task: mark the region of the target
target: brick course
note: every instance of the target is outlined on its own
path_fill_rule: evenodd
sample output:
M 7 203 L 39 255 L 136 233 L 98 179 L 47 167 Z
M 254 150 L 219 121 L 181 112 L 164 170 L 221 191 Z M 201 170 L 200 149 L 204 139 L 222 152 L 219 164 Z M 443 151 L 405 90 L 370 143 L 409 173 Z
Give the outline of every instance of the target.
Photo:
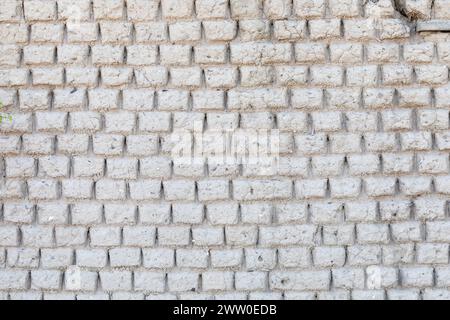
M 0 5 L 0 101 L 12 119 L 0 122 L 0 299 L 322 299 L 450 299 L 449 243 L 450 173 L 450 90 L 449 81 L 450 43 L 445 33 L 415 33 L 416 20 L 450 19 L 449 0 L 392 1 L 326 0 L 3 0 Z M 217 130 L 250 133 L 257 129 L 278 130 L 279 157 L 275 166 L 215 162 L 213 156 L 190 164 L 173 155 L 173 134 L 180 133 L 197 147 L 199 142 L 194 133 L 203 132 L 203 144 L 212 149 L 222 144 Z

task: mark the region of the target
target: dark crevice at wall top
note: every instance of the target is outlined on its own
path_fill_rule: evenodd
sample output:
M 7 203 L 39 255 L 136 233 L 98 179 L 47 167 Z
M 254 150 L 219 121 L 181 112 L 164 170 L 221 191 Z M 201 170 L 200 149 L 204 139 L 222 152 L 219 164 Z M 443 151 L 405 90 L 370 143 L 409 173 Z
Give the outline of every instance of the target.
M 450 19 L 443 19 L 440 15 L 441 7 L 435 8 L 435 0 L 392 0 L 395 9 L 404 17 L 416 25 L 415 32 L 450 32 Z M 374 0 L 376 3 L 378 0 Z

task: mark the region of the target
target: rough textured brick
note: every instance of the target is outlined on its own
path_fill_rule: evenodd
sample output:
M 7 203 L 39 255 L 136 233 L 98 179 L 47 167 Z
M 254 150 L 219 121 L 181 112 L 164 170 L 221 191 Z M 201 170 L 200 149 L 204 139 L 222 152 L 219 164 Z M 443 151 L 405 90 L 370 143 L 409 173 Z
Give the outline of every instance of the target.
M 109 250 L 109 254 L 110 262 L 112 267 L 128 267 L 139 266 L 140 264 L 141 252 L 139 248 L 116 248 Z
M 316 231 L 316 227 L 311 225 L 301 225 L 297 226 L 290 226 L 268 227 L 260 227 L 260 242 L 265 245 L 269 246 L 286 245 L 307 245 L 313 243 L 314 237 Z
M 34 212 L 34 208 L 31 204 L 23 203 L 9 203 L 4 205 L 4 217 L 3 217 L 6 222 L 19 223 L 31 223 L 33 219 Z
M 50 226 L 33 226 L 21 226 L 22 237 L 22 241 L 26 246 L 35 247 L 53 247 L 53 228 Z
M 328 290 L 330 283 L 330 277 L 331 275 L 329 271 L 306 271 L 297 273 L 293 272 L 284 272 L 279 271 L 270 273 L 270 287 L 274 289 L 291 290 L 296 290 L 300 291 L 305 290 Z
M 175 255 L 174 250 L 170 249 L 143 249 L 143 265 L 147 268 L 154 268 L 158 269 L 169 268 L 173 267 L 175 262 Z
M 65 288 L 70 291 L 81 291 L 79 290 L 88 291 L 95 291 L 97 286 L 98 276 L 97 272 L 85 271 L 77 267 L 69 267 L 66 271 L 64 275 L 65 284 Z
M 24 271 L 15 270 L 15 271 L 2 270 L 1 272 L 0 270 L 0 277 L 2 280 L 0 286 L 1 290 L 15 290 L 13 289 L 21 290 L 26 289 L 27 281 L 29 277 L 28 272 Z
M 363 289 L 365 280 L 364 271 L 363 269 L 353 268 L 338 268 L 332 270 L 333 279 L 337 288 L 348 289 Z
M 215 228 L 205 227 L 192 228 L 192 242 L 197 246 L 218 246 L 224 244 L 224 230 L 219 227 Z
M 342 267 L 345 262 L 345 248 L 338 248 L 316 247 L 313 252 L 313 260 L 315 265 L 319 267 Z
M 122 271 L 116 270 L 118 271 L 101 271 L 99 274 L 102 287 L 105 291 L 126 291 L 131 290 L 132 286 L 132 273 L 129 271 Z
M 116 200 L 125 199 L 126 185 L 124 181 L 118 180 L 103 179 L 97 182 L 95 191 L 99 200 Z
M 267 276 L 267 272 L 235 272 L 235 281 L 236 289 L 239 290 L 252 291 L 265 290 L 266 288 Z
M 62 248 L 60 249 L 45 249 L 41 250 L 41 264 L 43 268 L 54 269 L 67 267 L 72 265 L 73 252 L 72 249 L 66 248 Z
M 83 227 L 75 227 L 69 226 L 61 227 L 57 226 L 55 229 L 56 245 L 61 247 L 80 246 L 85 245 L 87 237 L 87 228 Z
M 94 227 L 90 229 L 90 238 L 92 246 L 112 246 L 120 244 L 121 239 L 121 229 L 117 227 Z
M 296 15 L 303 18 L 307 18 L 320 17 L 323 15 L 326 8 L 325 1 L 319 0 L 321 1 L 305 0 L 294 0 L 294 11 Z
M 168 274 L 168 287 L 171 292 L 176 292 L 191 291 L 195 292 L 198 288 L 198 279 L 199 275 L 194 272 L 172 272 Z
M 252 200 L 268 200 L 285 199 L 290 197 L 292 193 L 292 184 L 290 181 L 278 180 L 271 181 L 267 180 L 267 181 L 233 181 L 234 195 L 237 200 L 249 201 Z
M 228 244 L 237 246 L 252 245 L 256 244 L 257 240 L 258 233 L 257 227 L 253 226 L 230 226 L 225 229 L 226 238 Z
M 37 290 L 56 290 L 60 289 L 62 282 L 62 274 L 60 271 L 52 270 L 33 270 L 31 273 L 31 288 Z
M 233 286 L 233 282 L 234 278 L 232 272 L 216 272 L 210 271 L 212 272 L 206 272 L 202 274 L 202 286 L 205 291 L 229 291 Z
M 135 290 L 139 291 L 152 292 L 164 292 L 165 286 L 165 274 L 157 272 L 134 272 L 134 280 Z
M 158 239 L 160 244 L 167 245 L 188 245 L 190 241 L 190 231 L 189 227 L 158 227 Z
M 102 268 L 106 265 L 107 261 L 107 254 L 106 250 L 100 249 L 78 249 L 76 252 L 77 266 L 82 267 Z
M 405 268 L 400 269 L 401 274 L 402 278 L 402 283 L 406 288 L 411 287 L 422 287 L 422 288 L 431 286 L 433 283 L 433 269 L 426 267 L 411 267 Z

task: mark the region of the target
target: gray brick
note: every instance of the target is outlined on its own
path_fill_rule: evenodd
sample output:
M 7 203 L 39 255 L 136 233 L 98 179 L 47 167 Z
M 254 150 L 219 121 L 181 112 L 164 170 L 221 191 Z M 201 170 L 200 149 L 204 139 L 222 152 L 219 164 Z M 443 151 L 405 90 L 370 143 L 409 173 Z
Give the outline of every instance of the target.
M 168 274 L 168 289 L 172 292 L 194 291 L 198 290 L 199 280 L 199 275 L 194 272 L 172 272 Z
M 211 250 L 211 263 L 212 267 L 217 268 L 239 268 L 242 263 L 244 255 L 242 249 L 233 249 L 231 250 Z
M 73 291 L 95 291 L 97 287 L 98 278 L 98 274 L 96 272 L 86 271 L 81 269 L 77 267 L 69 267 L 65 272 L 64 278 L 65 282 L 65 286 L 66 290 Z
M 108 292 L 119 291 L 128 291 L 132 289 L 132 272 L 128 271 L 122 271 L 117 270 L 113 271 L 100 271 L 99 276 L 100 274 L 100 279 L 101 285 L 104 290 Z
M 15 226 L 1 226 L 0 229 L 0 244 L 3 246 L 14 246 L 18 245 L 19 236 L 18 232 L 18 228 Z
M 77 266 L 83 267 L 100 268 L 105 267 L 107 263 L 108 256 L 106 250 L 102 249 L 78 249 L 76 252 L 76 256 Z
M 265 290 L 267 281 L 267 273 L 263 272 L 235 272 L 235 284 L 236 290 L 252 291 Z
M 252 271 L 258 270 L 261 271 L 269 271 L 275 268 L 277 258 L 276 251 L 272 249 L 245 249 L 245 256 L 246 266 L 247 270 Z
M 54 244 L 54 238 L 53 234 L 54 232 L 53 227 L 49 226 L 21 226 L 22 236 L 22 241 L 24 245 L 31 247 L 52 247 Z
M 29 277 L 29 273 L 26 271 L 13 270 L 9 270 L 5 269 L 6 270 L 0 270 L 0 277 L 2 281 L 0 281 L 0 289 L 5 290 L 22 290 L 27 289 L 27 284 Z
M 21 268 L 38 268 L 40 258 L 39 249 L 29 248 L 7 248 L 7 265 L 12 268 L 16 267 Z
M 208 291 L 231 291 L 233 287 L 234 279 L 234 274 L 231 272 L 206 272 L 202 274 L 202 286 L 203 290 Z
M 294 225 L 290 226 L 268 227 L 260 227 L 260 240 L 261 244 L 269 246 L 288 245 L 310 245 L 314 243 L 314 238 L 317 231 L 316 227 L 312 225 Z
M 109 251 L 110 263 L 112 267 L 128 267 L 139 266 L 141 262 L 141 250 L 138 248 L 115 248 L 110 250 Z
M 275 289 L 290 290 L 328 290 L 330 285 L 330 278 L 331 276 L 329 271 L 315 271 L 293 272 L 283 272 L 272 272 L 270 275 L 270 284 L 271 288 Z
M 155 227 L 143 227 L 145 226 L 128 227 L 128 226 L 123 228 L 123 241 L 124 245 L 129 246 L 149 247 L 154 245 L 155 241 L 155 237 L 156 231 Z
M 62 282 L 62 274 L 60 271 L 50 270 L 33 270 L 31 273 L 31 288 L 37 290 L 57 290 L 61 288 Z
M 183 246 L 184 245 L 188 245 L 190 241 L 190 227 L 177 227 L 158 227 L 158 240 L 160 245 L 165 245 L 174 246 L 179 245 Z
M 206 268 L 208 264 L 209 254 L 207 250 L 182 249 L 178 249 L 176 252 L 176 258 L 177 266 L 183 268 Z
M 142 272 L 134 272 L 134 282 L 135 290 L 139 291 L 152 292 L 164 292 L 165 288 L 165 282 L 166 274 L 159 272 L 149 272 L 146 271 Z
M 91 243 L 93 246 L 106 247 L 120 245 L 121 239 L 121 231 L 122 231 L 120 227 L 105 227 L 92 227 L 89 232 L 90 236 Z
M 60 268 L 64 268 L 72 265 L 74 256 L 73 250 L 69 248 L 63 248 L 59 249 L 41 249 L 41 266 L 44 268 L 55 269 Z
M 153 249 L 142 249 L 143 255 L 143 263 L 144 267 L 149 268 L 161 269 L 170 268 L 174 266 L 175 262 L 175 254 L 174 250 L 170 249 L 158 248 Z

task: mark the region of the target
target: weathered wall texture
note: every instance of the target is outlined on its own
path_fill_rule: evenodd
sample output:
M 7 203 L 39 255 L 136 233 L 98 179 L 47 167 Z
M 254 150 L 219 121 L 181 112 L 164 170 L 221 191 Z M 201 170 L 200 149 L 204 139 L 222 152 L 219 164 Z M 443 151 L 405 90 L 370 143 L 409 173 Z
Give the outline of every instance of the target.
M 416 19 L 450 19 L 450 1 L 340 0 L 1 0 L 0 7 L 0 98 L 12 121 L 4 118 L 0 126 L 0 299 L 210 299 L 427 299 L 450 298 L 449 131 L 450 89 L 449 85 L 450 39 L 445 33 L 417 33 Z M 252 129 L 267 129 L 278 138 L 274 164 L 224 162 L 211 157 L 191 163 L 175 156 L 172 131 L 188 137 L 195 134 L 194 145 L 209 140 L 209 148 L 219 145 L 221 130 L 240 131 L 249 136 Z

